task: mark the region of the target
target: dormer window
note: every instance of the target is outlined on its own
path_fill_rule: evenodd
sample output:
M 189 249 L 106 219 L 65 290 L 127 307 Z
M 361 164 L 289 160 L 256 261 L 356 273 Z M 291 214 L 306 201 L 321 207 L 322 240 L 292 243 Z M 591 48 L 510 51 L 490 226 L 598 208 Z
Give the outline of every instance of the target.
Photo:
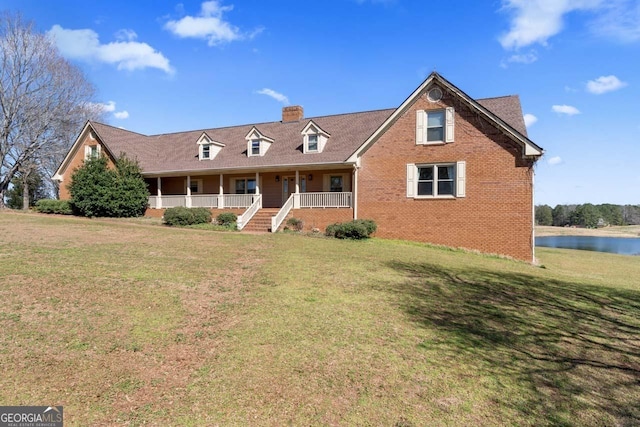
M 245 137 L 247 141 L 247 156 L 251 157 L 258 156 L 264 156 L 274 140 L 262 134 L 256 127 L 252 127 L 252 128 L 249 132 Z
M 209 144 L 203 144 L 202 149 L 202 159 L 209 159 L 210 157 L 211 145 Z
M 311 119 L 304 128 L 301 133 L 303 137 L 303 153 L 321 153 L 323 150 L 330 135 L 329 133 L 324 131 L 316 124 Z
M 255 139 L 251 141 L 251 155 L 254 156 L 259 156 L 260 154 L 260 140 L 256 139 Z
M 197 142 L 199 147 L 199 151 L 198 156 L 199 160 L 211 160 L 215 158 L 220 151 L 225 145 L 223 143 L 217 142 L 212 139 L 205 133 L 203 133 Z
M 306 137 L 308 137 L 307 151 L 312 152 L 317 152 L 318 150 L 318 135 L 316 134 L 310 134 Z

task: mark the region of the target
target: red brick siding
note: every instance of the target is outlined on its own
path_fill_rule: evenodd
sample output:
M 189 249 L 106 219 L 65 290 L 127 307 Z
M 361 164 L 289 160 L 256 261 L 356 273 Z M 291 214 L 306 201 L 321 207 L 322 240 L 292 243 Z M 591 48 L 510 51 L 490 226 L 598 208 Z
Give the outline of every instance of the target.
M 358 217 L 374 219 L 378 225 L 377 237 L 405 239 L 479 250 L 483 252 L 503 254 L 528 261 L 532 261 L 532 163 L 521 158 L 521 150 L 500 133 L 496 128 L 460 103 L 447 96 L 440 103 L 430 103 L 423 94 L 362 157 L 362 167 L 359 172 Z M 411 163 L 457 162 L 466 160 L 466 197 L 453 199 L 414 199 L 406 197 L 406 164 Z M 455 107 L 455 142 L 446 145 L 416 146 L 415 141 L 416 109 L 441 109 L 449 106 Z
M 323 233 L 328 225 L 338 222 L 344 222 L 353 220 L 353 209 L 349 208 L 329 208 L 323 209 L 315 208 L 313 209 L 294 209 L 290 211 L 289 218 L 294 217 L 303 220 L 303 231 L 310 231 L 314 228 L 318 228 Z
M 85 146 L 101 145 L 101 151 L 101 152 L 108 157 L 108 166 L 113 168 L 116 160 L 110 157 L 102 144 L 96 139 L 91 139 L 88 132 L 77 148 L 67 167 L 62 172 L 63 181 L 60 183 L 59 196 L 60 200 L 69 200 L 71 196 L 67 188 L 71 181 L 71 176 L 76 168 L 81 167 L 84 162 L 85 150 Z

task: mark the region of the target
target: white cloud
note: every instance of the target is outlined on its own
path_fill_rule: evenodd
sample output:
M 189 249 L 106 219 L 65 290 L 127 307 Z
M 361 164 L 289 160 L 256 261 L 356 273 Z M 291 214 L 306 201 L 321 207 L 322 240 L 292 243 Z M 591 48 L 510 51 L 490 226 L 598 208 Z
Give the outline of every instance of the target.
M 284 95 L 271 89 L 267 88 L 264 88 L 260 90 L 256 92 L 256 93 L 268 96 L 284 104 L 289 104 L 289 102 L 288 98 Z
M 561 114 L 571 115 L 575 115 L 580 114 L 580 111 L 575 107 L 567 105 L 553 105 L 552 107 L 552 111 Z
M 511 13 L 512 17 L 509 31 L 498 39 L 504 49 L 517 49 L 537 43 L 545 46 L 548 39 L 557 34 L 563 29 L 563 18 L 565 14 L 575 11 L 593 9 L 599 6 L 604 0 L 503 0 L 503 8 Z
M 116 65 L 118 70 L 133 70 L 149 68 L 157 68 L 169 74 L 174 72 L 168 60 L 162 53 L 157 51 L 148 44 L 134 41 L 136 34 L 130 30 L 120 30 L 116 35 L 117 41 L 104 44 L 100 43 L 98 34 L 90 29 L 71 30 L 63 28 L 59 25 L 54 25 L 47 33 L 55 42 L 62 55 L 68 58 L 87 61 L 96 61 Z
M 102 112 L 111 112 L 115 111 L 116 107 L 114 101 L 109 101 L 106 103 L 90 103 L 92 102 L 86 103 L 88 107 L 93 109 L 94 108 L 99 110 Z
M 213 46 L 238 40 L 247 39 L 251 39 L 261 32 L 263 28 L 259 28 L 249 33 L 243 33 L 240 29 L 224 19 L 223 14 L 233 9 L 233 5 L 223 6 L 216 0 L 202 2 L 200 13 L 196 16 L 185 16 L 178 20 L 170 20 L 164 26 L 165 29 L 182 38 L 194 38 L 207 40 L 208 46 Z
M 97 110 L 102 113 L 113 113 L 113 116 L 118 119 L 125 119 L 129 117 L 129 114 L 127 110 L 116 112 L 116 103 L 113 101 L 109 101 L 105 103 L 87 103 L 88 108 L 93 108 Z
M 533 50 L 529 52 L 524 54 L 517 54 L 513 55 L 507 59 L 507 62 L 512 63 L 530 64 L 537 61 L 538 59 L 537 53 Z
M 610 0 L 605 3 L 602 11 L 597 18 L 591 25 L 593 32 L 599 35 L 610 37 L 622 42 L 629 43 L 640 41 L 640 4 L 635 0 Z
M 602 94 L 620 89 L 628 85 L 626 84 L 628 83 L 620 81 L 617 77 L 613 75 L 607 76 L 601 76 L 594 80 L 589 81 L 586 86 L 587 86 L 587 91 L 593 94 Z
M 547 162 L 550 165 L 556 165 L 562 163 L 562 158 L 559 156 L 556 156 L 549 158 Z
M 527 114 L 524 115 L 524 119 L 526 127 L 530 127 L 531 126 L 538 121 L 538 119 L 535 115 L 527 113 Z

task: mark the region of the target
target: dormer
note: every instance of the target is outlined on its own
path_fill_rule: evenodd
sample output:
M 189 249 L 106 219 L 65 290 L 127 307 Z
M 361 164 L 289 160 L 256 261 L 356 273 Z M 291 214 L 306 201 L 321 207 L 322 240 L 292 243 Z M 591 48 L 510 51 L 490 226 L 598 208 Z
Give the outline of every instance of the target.
M 199 160 L 211 160 L 215 158 L 220 151 L 225 145 L 224 143 L 217 142 L 212 139 L 204 132 L 197 141 L 199 149 L 199 154 L 198 156 Z
M 275 140 L 264 135 L 254 126 L 245 137 L 247 141 L 247 157 L 258 156 L 264 156 L 264 155 L 274 141 Z
M 316 124 L 311 119 L 301 132 L 303 139 L 303 153 L 321 153 L 323 150 L 330 135 L 329 133 L 324 131 Z

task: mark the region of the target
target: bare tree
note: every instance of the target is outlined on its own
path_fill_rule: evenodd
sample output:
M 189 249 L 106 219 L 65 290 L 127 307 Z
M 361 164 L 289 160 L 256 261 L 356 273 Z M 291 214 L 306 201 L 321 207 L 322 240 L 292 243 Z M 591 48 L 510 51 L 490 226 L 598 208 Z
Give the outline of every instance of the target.
M 85 120 L 97 112 L 90 102 L 95 89 L 86 79 L 81 71 L 62 57 L 51 39 L 35 30 L 32 23 L 25 23 L 19 15 L 3 13 L 0 18 L 0 208 L 4 207 L 4 196 L 11 180 L 18 171 L 36 167 L 42 169 L 46 176 L 59 164 L 73 140 L 73 134 L 79 130 Z

